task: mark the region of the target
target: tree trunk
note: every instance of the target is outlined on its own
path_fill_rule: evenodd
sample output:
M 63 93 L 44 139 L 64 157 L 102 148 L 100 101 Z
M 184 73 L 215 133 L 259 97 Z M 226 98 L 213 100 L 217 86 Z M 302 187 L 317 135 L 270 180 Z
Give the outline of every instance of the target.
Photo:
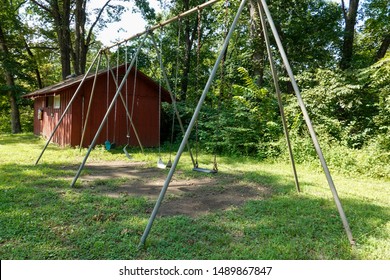
M 253 53 L 252 56 L 254 64 L 253 65 L 253 73 L 256 78 L 256 83 L 259 87 L 263 84 L 264 74 L 265 58 L 264 60 L 265 52 L 265 48 L 264 37 L 261 26 L 259 23 L 259 17 L 257 5 L 257 0 L 250 0 L 250 8 L 251 26 L 250 33 L 252 44 Z
M 345 6 L 344 0 L 342 0 L 342 6 L 345 23 L 344 33 L 343 38 L 343 43 L 341 56 L 340 67 L 343 71 L 351 67 L 352 60 L 353 56 L 353 46 L 354 42 L 355 28 L 359 3 L 359 0 L 350 0 L 349 3 L 348 12 Z
M 34 64 L 34 70 L 37 81 L 37 82 L 39 89 L 42 89 L 44 87 L 42 81 L 41 75 L 37 64 L 33 53 L 30 48 L 26 40 L 24 40 L 25 45 L 27 52 Z
M 6 84 L 8 88 L 7 93 L 9 98 L 11 110 L 11 133 L 20 133 L 22 132 L 20 120 L 20 114 L 17 102 L 17 98 L 15 90 L 15 83 L 14 78 L 12 73 L 8 67 L 4 67 L 3 72 L 4 70 L 4 77 Z M 10 55 L 5 36 L 0 22 L 0 51 L 5 59 L 10 58 Z
M 189 18 L 185 18 L 184 23 L 185 24 L 184 31 L 185 52 L 184 56 L 183 69 L 183 73 L 181 81 L 181 92 L 180 96 L 183 101 L 186 99 L 188 88 L 189 81 L 189 77 L 191 62 L 190 60 L 191 56 L 192 43 L 191 36 L 191 31 L 190 22 Z M 189 8 L 189 0 L 185 0 L 184 3 L 184 10 L 188 10 Z
M 379 61 L 381 59 L 385 56 L 388 49 L 389 49 L 390 43 L 390 34 L 389 34 L 385 36 L 382 42 L 380 47 L 377 52 L 375 59 L 375 61 Z
M 77 75 L 86 73 L 85 72 L 87 61 L 87 56 L 93 35 L 93 31 L 97 24 L 101 18 L 104 11 L 110 4 L 111 0 L 106 0 L 105 4 L 101 8 L 90 28 L 87 34 L 85 27 L 87 19 L 87 15 L 86 10 L 87 0 L 76 0 L 75 19 L 75 40 L 73 53 L 72 60 L 73 58 L 74 71 Z
M 31 0 L 33 3 L 52 16 L 54 23 L 55 30 L 57 35 L 58 44 L 60 51 L 60 58 L 62 69 L 62 79 L 65 80 L 67 76 L 71 74 L 71 52 L 72 50 L 71 45 L 70 22 L 70 18 L 71 6 L 70 0 L 66 0 L 60 1 L 57 0 L 49 1 L 48 6 L 46 6 L 39 1 Z
M 73 65 L 75 74 L 78 75 L 85 73 L 86 55 L 88 50 L 88 46 L 86 46 L 85 41 L 86 37 L 85 33 L 86 13 L 86 0 L 76 0 L 75 17 L 75 35 L 74 52 Z
M 60 51 L 61 55 L 62 73 L 62 77 L 64 81 L 71 73 L 71 47 L 72 41 L 71 43 L 70 24 L 70 0 L 64 0 L 62 4 L 62 11 L 60 11 L 59 7 L 55 6 L 56 12 L 55 10 L 56 16 L 55 20 L 57 24 L 58 36 Z
M 11 108 L 11 132 L 15 134 L 17 133 L 21 133 L 22 131 L 20 119 L 20 115 L 19 108 L 17 103 L 17 99 L 15 94 L 11 89 L 9 92 L 9 97 Z

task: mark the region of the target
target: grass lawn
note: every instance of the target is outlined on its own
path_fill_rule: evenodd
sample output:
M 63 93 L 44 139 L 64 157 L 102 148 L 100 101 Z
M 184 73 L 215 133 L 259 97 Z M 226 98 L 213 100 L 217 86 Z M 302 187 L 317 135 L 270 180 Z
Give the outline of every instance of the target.
M 44 141 L 29 134 L 16 135 L 0 135 L 0 259 L 282 259 L 390 259 L 390 179 L 349 178 L 340 174 L 332 175 L 357 245 L 353 250 L 350 246 L 323 173 L 309 166 L 297 166 L 302 193 L 296 194 L 290 163 L 262 163 L 252 159 L 219 157 L 219 173 L 215 175 L 193 174 L 189 158 L 185 153 L 178 167 L 180 175 L 196 180 L 205 176 L 227 176 L 243 184 L 259 184 L 269 189 L 270 194 L 264 199 L 247 200 L 244 204 L 194 217 L 179 215 L 160 217 L 156 219 L 144 249 L 138 251 L 137 247 L 155 201 L 146 197 L 127 195 L 111 197 L 88 185 L 78 182 L 74 188 L 70 188 L 71 181 L 86 152 L 68 148 L 62 149 L 51 144 L 36 167 L 34 163 L 44 145 Z M 87 164 L 94 161 L 109 161 L 128 160 L 120 150 L 109 152 L 97 147 L 91 154 Z M 152 150 L 141 155 L 136 149 L 132 153 L 135 161 L 148 161 L 152 167 L 156 164 L 157 154 Z M 125 179 L 113 178 L 96 183 L 112 189 L 119 188 Z

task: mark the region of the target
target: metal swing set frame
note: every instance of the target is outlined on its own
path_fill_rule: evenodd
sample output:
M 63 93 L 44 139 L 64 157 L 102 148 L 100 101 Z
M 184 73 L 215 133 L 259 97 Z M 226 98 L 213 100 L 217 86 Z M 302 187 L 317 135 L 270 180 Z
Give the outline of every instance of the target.
M 294 176 L 296 189 L 300 192 L 299 184 L 285 118 L 279 85 L 279 81 L 271 49 L 269 36 L 267 31 L 270 27 L 280 55 L 293 87 L 297 100 L 305 121 L 315 149 L 320 161 L 340 217 L 346 234 L 351 246 L 355 245 L 351 230 L 340 200 L 313 126 L 305 105 L 288 59 L 270 12 L 267 5 L 266 0 L 256 0 L 258 10 L 263 31 L 272 76 L 274 81 L 275 91 L 278 102 L 285 135 Z M 212 84 L 218 69 L 241 14 L 248 0 L 242 0 L 223 43 L 220 52 L 201 95 L 190 122 L 185 131 L 177 110 L 175 98 L 172 95 L 172 91 L 166 75 L 165 69 L 161 66 L 162 78 L 165 82 L 172 101 L 175 112 L 184 136 L 176 154 L 153 210 L 143 233 L 139 245 L 140 248 L 144 247 L 145 243 L 177 167 L 181 157 L 186 147 L 188 148 L 192 161 L 195 167 L 195 162 L 188 141 L 191 133 L 195 125 L 207 94 Z M 142 39 L 121 83 L 117 86 L 117 90 L 110 104 L 98 130 L 71 184 L 72 188 L 74 186 L 81 173 L 101 131 L 108 117 L 108 115 L 114 107 L 117 99 L 120 95 L 123 104 L 126 104 L 121 92 L 124 85 L 147 36 L 141 37 L 146 34 L 151 37 L 159 57 L 160 56 L 156 42 L 153 36 L 153 31 L 214 4 L 222 0 L 212 0 L 182 13 L 166 21 L 149 28 L 127 39 L 101 50 L 95 58 L 74 94 L 63 114 L 59 120 L 35 164 L 39 164 L 38 163 L 54 134 L 64 117 L 97 59 L 107 50 L 127 42 L 135 38 L 140 38 Z M 126 107 L 127 116 L 133 127 L 132 118 Z

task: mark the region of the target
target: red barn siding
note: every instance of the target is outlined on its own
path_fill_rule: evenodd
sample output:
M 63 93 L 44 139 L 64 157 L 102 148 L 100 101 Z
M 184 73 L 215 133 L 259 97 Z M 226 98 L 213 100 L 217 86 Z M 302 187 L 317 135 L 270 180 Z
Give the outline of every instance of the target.
M 137 76 L 133 118 L 133 122 L 141 142 L 144 147 L 159 146 L 159 93 L 158 85 L 149 78 L 140 73 Z M 70 108 L 59 127 L 53 138 L 53 142 L 63 146 L 69 145 L 74 146 L 80 145 L 80 141 L 87 112 L 94 78 L 90 77 L 84 83 Z M 56 91 L 52 90 L 51 95 L 56 94 L 60 94 L 61 98 L 61 105 L 59 109 L 55 109 L 52 107 L 45 107 L 46 95 L 39 95 L 35 100 L 35 106 L 34 133 L 48 138 L 56 125 L 77 88 L 80 83 L 74 83 L 69 86 L 64 86 Z M 102 73 L 98 77 L 92 102 L 90 113 L 86 127 L 83 146 L 88 147 L 91 143 L 99 127 L 116 92 L 116 85 L 111 75 L 109 82 L 108 105 L 107 102 L 107 73 Z M 130 146 L 138 146 L 138 142 L 135 135 L 134 131 L 129 122 L 127 129 L 126 112 L 122 100 L 118 97 L 116 103 L 108 117 L 107 121 L 104 125 L 98 138 L 96 144 L 103 144 L 107 140 L 118 145 L 124 145 L 128 143 L 127 131 L 129 128 L 130 134 Z M 126 93 L 127 95 L 129 112 L 131 112 L 134 82 L 134 72 L 131 72 L 127 81 L 127 94 L 125 85 L 122 90 L 123 99 L 126 100 Z M 162 95 L 162 100 L 169 101 L 169 93 L 163 90 Z M 38 120 L 38 109 L 43 109 L 43 116 L 42 120 Z M 119 70 L 123 77 L 124 71 L 124 66 Z
M 133 123 L 136 129 L 142 145 L 147 146 L 156 146 L 159 144 L 158 133 L 158 123 L 159 119 L 158 112 L 158 88 L 152 86 L 144 79 L 138 76 L 133 115 Z M 127 144 L 127 123 L 130 134 L 130 145 L 134 146 L 138 146 L 138 142 L 130 122 L 126 123 L 126 110 L 120 97 L 118 97 L 116 103 L 110 113 L 97 140 L 96 144 L 103 144 L 107 140 L 118 145 L 123 145 Z M 99 127 L 116 92 L 116 87 L 111 76 L 110 79 L 110 90 L 107 104 L 107 92 L 106 75 L 97 81 L 86 131 L 84 138 L 84 146 L 88 146 L 92 141 Z M 121 92 L 124 100 L 128 99 L 128 108 L 130 115 L 133 101 L 133 91 L 134 83 L 133 72 L 127 82 L 127 94 L 124 86 Z M 93 81 L 89 81 L 85 86 L 84 105 L 84 121 L 87 112 Z M 81 139 L 82 126 L 80 117 L 73 119 L 73 133 L 76 135 L 80 131 L 79 139 Z M 83 103 L 79 100 L 78 104 Z
M 45 138 L 49 138 L 52 133 L 62 114 L 71 97 L 71 93 L 68 91 L 60 93 L 60 108 L 57 109 L 53 108 L 53 105 L 47 107 L 46 100 L 46 96 L 39 97 L 35 100 L 34 109 L 35 107 L 34 118 L 34 133 L 37 135 L 41 135 L 45 137 Z M 70 145 L 71 126 L 71 122 L 72 114 L 66 114 L 61 124 L 59 125 L 57 133 L 54 134 L 52 141 L 62 146 Z M 38 118 L 38 110 L 42 110 L 42 118 L 40 121 Z

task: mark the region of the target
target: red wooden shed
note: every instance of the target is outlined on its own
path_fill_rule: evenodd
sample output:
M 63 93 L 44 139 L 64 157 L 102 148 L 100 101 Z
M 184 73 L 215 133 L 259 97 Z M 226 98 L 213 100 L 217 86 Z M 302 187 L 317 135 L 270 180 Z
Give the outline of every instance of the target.
M 169 92 L 161 87 L 161 103 L 159 97 L 159 84 L 141 72 L 132 70 L 122 91 L 123 98 L 128 100 L 128 111 L 133 113 L 132 120 L 142 145 L 146 147 L 158 146 L 160 139 L 159 124 L 161 120 L 159 106 L 163 102 L 171 102 Z M 34 99 L 34 134 L 49 138 L 53 130 L 84 77 L 78 76 L 30 93 L 23 97 Z M 53 137 L 52 141 L 62 146 L 80 146 L 81 137 L 91 95 L 95 74 L 87 76 L 70 108 L 67 112 Z M 116 85 L 112 75 L 107 75 L 107 70 L 98 73 L 89 117 L 83 142 L 83 147 L 89 147 L 116 92 Z M 129 130 L 130 146 L 139 146 L 134 131 L 126 117 L 126 110 L 119 96 L 115 106 L 109 115 L 108 119 L 101 132 L 96 144 L 103 144 L 107 140 L 118 145 L 126 145 L 128 140 L 127 135 Z M 119 76 L 119 85 L 126 71 L 125 66 L 123 65 L 118 68 L 112 69 L 114 74 Z M 134 108 L 132 112 L 134 84 L 136 84 L 134 103 Z

